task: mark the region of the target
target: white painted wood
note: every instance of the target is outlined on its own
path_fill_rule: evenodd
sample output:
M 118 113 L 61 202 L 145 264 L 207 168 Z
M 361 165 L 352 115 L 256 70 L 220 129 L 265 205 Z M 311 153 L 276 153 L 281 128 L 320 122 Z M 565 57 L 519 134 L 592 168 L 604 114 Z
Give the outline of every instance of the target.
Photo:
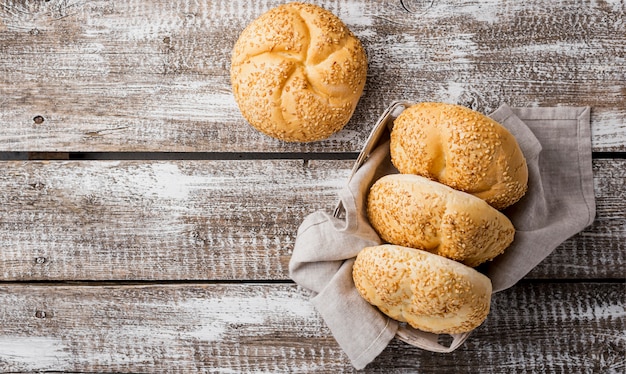
M 0 372 L 66 371 L 71 372 L 153 372 L 170 371 L 193 372 L 328 372 L 354 372 L 323 321 L 308 301 L 309 294 L 294 285 L 252 284 L 188 284 L 184 285 L 100 285 L 94 286 L 0 285 Z M 590 372 L 617 373 L 624 368 L 624 313 L 623 287 L 618 284 L 556 284 L 539 285 L 522 284 L 495 296 L 491 312 L 486 322 L 473 333 L 463 347 L 449 355 L 434 354 L 394 341 L 364 372 L 395 373 L 408 371 L 433 373 L 466 372 L 496 373 L 516 371 L 537 372 Z
M 353 161 L 315 161 L 305 165 L 303 160 L 250 160 L 246 161 L 209 161 L 13 162 L 5 163 L 0 178 L 0 234 L 0 280 L 49 279 L 286 279 L 288 263 L 299 223 L 312 211 L 333 207 L 338 193 L 345 183 Z
M 349 126 L 326 141 L 309 144 L 286 144 L 257 133 L 242 119 L 231 93 L 229 73 L 231 47 L 247 24 L 280 1 L 193 1 L 189 0 L 69 1 L 5 1 L 0 9 L 0 151 L 91 151 L 328 152 L 359 151 L 376 119 L 394 99 L 456 102 L 487 113 L 504 103 L 514 106 L 591 105 L 594 151 L 624 151 L 626 142 L 626 96 L 624 92 L 626 43 L 623 1 L 593 2 L 533 0 L 524 2 L 492 0 L 477 2 L 446 0 L 405 2 L 415 13 L 409 13 L 396 1 L 316 1 L 338 15 L 364 43 L 369 59 L 368 83 L 360 103 Z M 33 119 L 39 115 L 45 120 L 37 125 Z
M 327 141 L 309 144 L 285 144 L 259 134 L 246 125 L 233 100 L 229 80 L 230 50 L 243 27 L 280 1 L 103 0 L 0 0 L 0 159 L 11 159 L 5 152 L 135 151 L 166 152 L 267 152 L 262 160 L 184 161 L 0 161 L 0 372 L 354 372 L 309 300 L 309 294 L 288 281 L 287 267 L 298 225 L 306 215 L 321 208 L 331 211 L 353 161 L 271 160 L 286 152 L 359 152 L 377 117 L 395 99 L 454 102 L 488 113 L 504 102 L 512 106 L 590 106 L 594 152 L 626 152 L 626 30 L 624 1 L 583 2 L 572 0 L 403 1 L 409 12 L 398 1 L 326 0 L 315 1 L 340 16 L 363 42 L 370 60 L 366 89 L 350 124 Z M 622 373 L 626 369 L 624 323 L 625 159 L 594 159 L 594 178 L 598 210 L 594 225 L 564 243 L 518 285 L 495 296 L 491 315 L 460 350 L 448 355 L 431 354 L 395 340 L 364 372 L 392 373 L 411 372 L 445 373 L 572 372 Z
M 0 274 L 0 280 L 218 280 L 241 279 L 245 280 L 288 279 L 288 265 L 298 227 L 307 215 L 317 210 L 332 211 L 353 164 L 351 160 L 335 161 L 269 160 L 197 161 L 82 161 L 8 162 L 1 164 L 0 183 Z M 564 243 L 532 272 L 530 278 L 624 278 L 626 233 L 626 202 L 623 191 L 626 169 L 625 160 L 594 160 L 594 169 L 598 212 L 596 221 L 591 227 Z

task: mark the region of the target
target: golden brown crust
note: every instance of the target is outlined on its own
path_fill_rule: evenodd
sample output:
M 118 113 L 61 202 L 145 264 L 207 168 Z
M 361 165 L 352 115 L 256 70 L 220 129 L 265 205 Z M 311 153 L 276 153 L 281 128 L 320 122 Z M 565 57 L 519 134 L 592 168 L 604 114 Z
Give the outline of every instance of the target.
M 400 172 L 420 175 L 438 181 L 455 189 L 470 193 L 481 198 L 497 209 L 504 209 L 519 200 L 527 191 L 528 173 L 526 161 L 517 142 L 511 133 L 502 126 L 490 118 L 463 106 L 440 103 L 419 103 L 408 108 L 395 120 L 391 136 L 390 150 L 392 162 Z
M 489 312 L 492 287 L 489 278 L 471 268 L 456 262 L 421 250 L 391 245 L 382 245 L 365 248 L 359 253 L 353 266 L 353 279 L 358 292 L 370 303 L 376 306 L 388 316 L 402 322 L 406 322 L 415 328 L 428 332 L 453 334 L 471 331 L 480 325 L 486 318 Z
M 330 12 L 316 5 L 299 3 L 289 3 L 270 10 L 251 23 L 241 34 L 233 49 L 231 64 L 231 82 L 235 98 L 243 115 L 252 126 L 270 136 L 287 141 L 309 142 L 324 139 L 343 128 L 352 115 L 364 88 L 367 70 L 367 57 L 361 44 L 340 19 Z
M 459 191 L 417 175 L 405 174 L 390 174 L 379 179 L 371 186 L 367 201 L 367 213 L 370 223 L 384 241 L 398 245 L 421 249 L 461 262 L 469 266 L 474 267 L 501 254 L 513 241 L 515 231 L 513 225 L 506 216 L 475 196 Z

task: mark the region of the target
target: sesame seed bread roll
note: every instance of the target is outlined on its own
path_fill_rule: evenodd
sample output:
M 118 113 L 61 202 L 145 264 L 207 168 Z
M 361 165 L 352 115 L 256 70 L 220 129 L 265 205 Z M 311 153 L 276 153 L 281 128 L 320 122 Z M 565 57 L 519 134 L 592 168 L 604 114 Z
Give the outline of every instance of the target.
M 453 189 L 442 184 L 417 175 L 405 174 L 391 174 L 378 179 L 370 189 L 367 200 L 367 215 L 371 225 L 383 240 L 392 244 L 421 249 L 458 261 L 473 267 L 490 260 L 503 252 L 513 241 L 515 230 L 509 219 L 503 214 L 475 196 Z
M 368 247 L 360 251 L 353 266 L 353 278 L 356 288 L 363 298 L 391 318 L 408 324 L 417 329 L 428 332 L 454 334 L 471 331 L 483 323 L 489 313 L 492 285 L 489 278 L 475 270 L 457 262 L 421 250 L 393 245 L 382 245 L 373 247 Z
M 528 173 L 526 161 L 516 139 L 507 129 L 487 116 L 462 106 L 442 103 L 420 103 L 411 106 L 402 112 L 395 121 L 390 140 L 390 151 L 392 163 L 402 173 L 420 175 L 438 181 L 455 189 L 470 193 L 484 200 L 497 209 L 503 209 L 518 201 L 527 191 Z
M 231 83 L 234 96 L 244 118 L 256 129 L 272 137 L 289 142 L 310 142 L 324 139 L 343 128 L 352 116 L 365 85 L 367 69 L 367 57 L 360 42 L 341 20 L 329 11 L 313 4 L 289 3 L 269 10 L 247 26 L 234 46 L 231 61 Z

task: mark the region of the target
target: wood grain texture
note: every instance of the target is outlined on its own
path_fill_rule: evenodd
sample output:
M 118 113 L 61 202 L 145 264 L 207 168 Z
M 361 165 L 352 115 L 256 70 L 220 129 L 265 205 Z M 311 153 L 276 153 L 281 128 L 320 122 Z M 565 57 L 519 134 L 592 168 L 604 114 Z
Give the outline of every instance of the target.
M 337 192 L 344 186 L 353 161 L 251 160 L 227 161 L 196 161 L 97 161 L 5 162 L 0 179 L 0 280 L 249 280 L 288 279 L 288 265 L 298 227 L 306 215 L 318 210 L 332 211 L 337 201 Z M 600 278 L 625 278 L 626 198 L 623 186 L 626 181 L 626 160 L 594 160 L 597 218 L 592 226 L 565 242 L 530 274 L 531 278 L 585 279 Z
M 294 285 L 189 285 L 116 286 L 46 286 L 26 285 L 0 286 L 0 305 L 4 306 L 0 319 L 0 371 L 141 372 L 177 371 L 184 372 L 315 372 L 334 373 L 355 371 L 308 300 L 308 294 Z M 459 350 L 447 355 L 425 352 L 395 340 L 364 372 L 383 373 L 417 372 L 440 373 L 516 373 L 539 372 L 621 373 L 625 367 L 624 305 L 623 284 L 576 284 L 559 283 L 538 285 L 524 284 L 494 296 L 491 313 L 486 321 Z
M 324 0 L 316 2 L 337 14 L 362 39 L 370 62 L 366 90 L 348 127 L 326 141 L 308 144 L 285 144 L 257 133 L 242 118 L 232 96 L 229 77 L 230 51 L 243 27 L 280 1 L 193 1 L 189 0 L 69 1 L 2 0 L 0 12 L 0 151 L 74 151 L 339 152 L 360 150 L 375 120 L 393 100 L 401 99 L 455 102 L 488 113 L 503 103 L 515 106 L 591 105 L 592 109 L 593 147 L 595 151 L 626 151 L 626 30 L 624 1 L 583 2 L 572 0 L 555 2 L 547 0 L 517 1 L 405 1 L 413 13 L 407 12 L 398 1 Z
M 408 356 L 406 345 L 395 342 L 370 366 L 372 371 L 384 372 L 386 367 L 398 368 L 402 372 L 453 373 L 610 373 L 614 374 L 623 373 L 626 368 L 626 349 L 624 291 L 624 284 L 549 284 L 523 284 L 501 294 L 495 294 L 492 303 L 492 309 L 485 323 L 475 331 L 461 349 L 446 355 L 408 350 Z
M 326 0 L 315 1 L 338 15 L 362 41 L 370 59 L 366 89 L 349 125 L 326 141 L 307 144 L 283 143 L 257 133 L 243 119 L 232 97 L 229 75 L 231 49 L 246 24 L 283 1 L 101 0 L 0 0 L 0 160 L 16 159 L 10 151 L 31 157 L 69 158 L 71 152 L 157 152 L 152 161 L 0 161 L 0 372 L 355 372 L 308 299 L 309 293 L 289 281 L 287 268 L 298 226 L 307 214 L 317 210 L 332 211 L 354 161 L 350 160 L 280 160 L 286 154 L 359 152 L 379 114 L 395 99 L 455 102 L 489 114 L 504 102 L 512 106 L 591 106 L 592 143 L 594 152 L 626 152 L 626 4 L 623 0 L 589 1 L 567 0 L 406 1 Z M 516 286 L 495 295 L 490 316 L 461 349 L 447 355 L 427 353 L 396 340 L 364 371 L 375 373 L 563 373 L 624 373 L 626 369 L 625 285 L 626 271 L 626 159 L 594 159 L 593 164 L 598 217 L 590 227 L 566 241 Z M 214 152 L 231 160 L 158 160 L 164 152 Z M 238 160 L 239 153 L 260 153 L 265 160 Z
M 2 245 L 0 274 L 6 279 L 284 279 L 298 224 L 311 212 L 328 207 L 347 179 L 349 163 L 343 162 L 321 162 L 315 166 L 306 166 L 302 160 L 247 161 L 121 162 L 48 162 L 10 163 L 2 177 L 4 186 L 16 189 L 2 191 L 2 204 L 0 241 Z

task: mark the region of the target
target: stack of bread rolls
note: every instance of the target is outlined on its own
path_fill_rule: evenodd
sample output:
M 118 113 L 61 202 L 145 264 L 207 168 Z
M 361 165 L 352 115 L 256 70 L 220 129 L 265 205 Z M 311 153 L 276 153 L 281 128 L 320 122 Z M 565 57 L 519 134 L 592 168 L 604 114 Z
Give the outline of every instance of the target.
M 500 211 L 518 201 L 527 191 L 528 173 L 526 161 L 514 136 L 501 125 L 483 114 L 462 106 L 442 103 L 419 103 L 406 108 L 395 121 L 390 137 L 391 162 L 401 174 L 390 174 L 379 179 L 371 186 L 367 199 L 367 215 L 371 225 L 387 244 L 363 249 L 358 255 L 353 268 L 353 277 L 357 290 L 369 302 L 391 317 L 423 331 L 452 334 L 468 332 L 482 324 L 489 312 L 492 288 L 490 279 L 473 268 L 502 254 L 513 241 L 515 230 L 509 219 Z

